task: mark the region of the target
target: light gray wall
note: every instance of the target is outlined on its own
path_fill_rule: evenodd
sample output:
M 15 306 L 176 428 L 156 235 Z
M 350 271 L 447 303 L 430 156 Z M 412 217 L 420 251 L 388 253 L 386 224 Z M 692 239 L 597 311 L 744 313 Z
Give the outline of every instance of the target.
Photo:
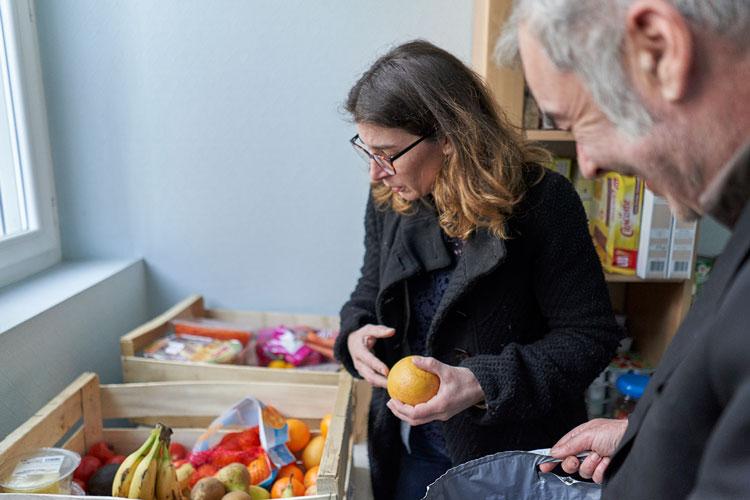
M 469 62 L 473 8 L 471 0 L 287 1 L 126 0 L 37 0 L 37 14 L 65 258 L 145 257 L 148 269 L 150 300 L 154 313 L 192 292 L 203 293 L 211 306 L 328 313 L 336 313 L 352 289 L 361 263 L 364 207 L 368 183 L 366 173 L 346 142 L 355 132 L 340 109 L 349 88 L 375 58 L 396 43 L 417 37 L 427 38 Z
M 101 264 L 99 268 L 118 267 L 116 271 L 93 286 L 74 284 L 83 276 L 100 274 L 96 264 L 64 264 L 33 279 L 40 283 L 18 284 L 15 288 L 39 286 L 38 295 L 43 295 L 52 287 L 57 294 L 64 289 L 72 292 L 52 308 L 0 334 L 0 440 L 24 422 L 86 370 L 98 373 L 101 383 L 117 383 L 123 381 L 119 355 L 119 340 L 122 335 L 142 323 L 148 315 L 145 294 L 144 268 L 141 261 L 120 268 L 114 264 Z M 32 300 L 22 295 L 32 293 L 5 289 L 2 297 L 6 300 Z M 95 268 L 86 272 L 82 267 Z M 7 311 L 8 304 L 0 304 Z

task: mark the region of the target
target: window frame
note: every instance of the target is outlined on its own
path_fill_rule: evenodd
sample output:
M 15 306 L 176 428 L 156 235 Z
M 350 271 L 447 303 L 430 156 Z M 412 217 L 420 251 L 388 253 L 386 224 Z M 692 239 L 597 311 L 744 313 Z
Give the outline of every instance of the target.
M 29 228 L 28 232 L 0 239 L 0 288 L 60 262 L 61 250 L 50 142 L 34 9 L 33 0 L 0 0 L 0 21 L 5 44 L 8 72 L 0 77 L 9 79 L 10 91 L 5 94 L 12 100 L 7 103 L 14 117 L 17 148 L 15 154 L 22 167 Z

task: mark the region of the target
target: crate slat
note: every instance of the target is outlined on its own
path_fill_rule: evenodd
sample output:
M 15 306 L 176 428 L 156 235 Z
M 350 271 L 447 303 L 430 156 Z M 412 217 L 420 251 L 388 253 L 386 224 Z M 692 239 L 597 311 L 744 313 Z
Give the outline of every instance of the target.
M 240 311 L 224 309 L 206 309 L 205 312 L 207 318 L 236 323 L 246 326 L 253 329 L 258 329 L 270 326 L 284 325 L 289 327 L 293 326 L 304 325 L 319 329 L 339 329 L 339 318 L 332 316 L 326 316 L 307 314 L 294 314 L 279 312 L 247 311 Z
M 177 381 L 194 380 L 198 381 L 219 380 L 245 380 L 257 382 L 277 382 L 323 384 L 335 384 L 338 380 L 338 372 L 329 372 L 309 370 L 287 369 L 272 369 L 260 367 L 203 363 L 186 363 L 174 361 L 162 361 L 133 356 L 125 356 L 123 360 L 123 371 L 124 379 L 128 382 Z
M 217 417 L 219 412 L 246 396 L 251 395 L 285 414 L 301 418 L 318 418 L 329 411 L 338 391 L 336 385 L 292 384 L 253 382 L 218 382 L 199 381 L 195 382 L 170 382 L 142 383 L 101 386 L 102 414 L 104 418 L 131 418 L 173 416 L 175 408 L 180 408 L 182 416 Z
M 102 430 L 103 428 L 99 383 L 97 378 L 82 386 L 81 397 L 82 403 L 84 448 L 87 449 L 93 444 L 102 440 L 103 436 Z
M 349 376 L 342 373 L 339 384 L 339 388 L 328 431 L 328 436 L 325 442 L 323 456 L 320 464 L 317 483 L 319 488 L 325 491 L 345 491 L 346 473 L 347 465 L 350 461 L 350 455 L 352 443 L 351 434 L 352 397 L 353 389 L 353 379 Z
M 91 373 L 84 373 L 17 429 L 9 434 L 0 444 L 0 462 L 22 451 L 35 448 L 53 446 L 74 426 L 83 418 L 82 389 L 92 384 L 98 385 L 98 375 Z

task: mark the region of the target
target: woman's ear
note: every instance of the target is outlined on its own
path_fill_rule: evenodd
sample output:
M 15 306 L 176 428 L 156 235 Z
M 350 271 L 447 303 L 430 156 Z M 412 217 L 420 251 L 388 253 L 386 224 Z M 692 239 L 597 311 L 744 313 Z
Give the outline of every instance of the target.
M 453 144 L 452 143 L 448 138 L 449 137 L 443 137 L 441 140 L 442 151 L 445 156 L 451 156 L 454 152 Z

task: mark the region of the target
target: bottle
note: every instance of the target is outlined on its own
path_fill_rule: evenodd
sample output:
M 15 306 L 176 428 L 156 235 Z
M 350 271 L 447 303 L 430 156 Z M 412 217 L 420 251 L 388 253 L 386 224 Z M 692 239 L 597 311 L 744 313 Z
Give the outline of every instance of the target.
M 631 414 L 644 391 L 650 377 L 648 375 L 633 373 L 626 373 L 617 378 L 616 387 L 619 394 L 616 403 L 614 413 L 614 418 L 619 419 L 625 419 Z

